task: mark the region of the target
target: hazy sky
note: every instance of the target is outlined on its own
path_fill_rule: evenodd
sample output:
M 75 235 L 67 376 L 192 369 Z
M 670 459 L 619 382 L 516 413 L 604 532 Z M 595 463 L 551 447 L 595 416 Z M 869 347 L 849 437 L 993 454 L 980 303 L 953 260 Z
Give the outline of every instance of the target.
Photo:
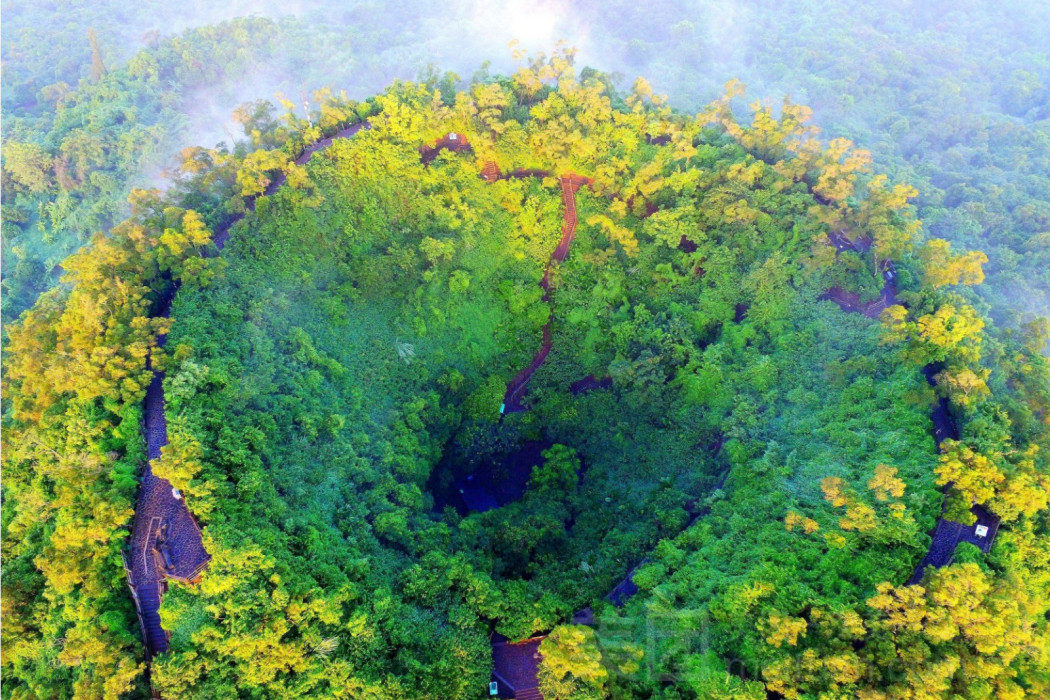
M 1021 183 L 1026 174 L 1012 162 L 978 168 L 968 165 L 988 140 L 1020 126 L 1019 141 L 1038 142 L 1050 121 L 1050 54 L 1050 0 L 735 0 L 460 0 L 435 3 L 418 0 L 188 0 L 177 4 L 159 0 L 2 0 L 5 110 L 18 110 L 7 95 L 31 95 L 50 82 L 86 77 L 90 60 L 85 27 L 96 29 L 107 62 L 118 65 L 155 38 L 245 15 L 265 16 L 283 22 L 281 48 L 245 74 L 236 74 L 185 94 L 182 106 L 189 124 L 180 146 L 228 141 L 237 128 L 229 115 L 239 103 L 280 93 L 298 102 L 300 94 L 326 85 L 363 99 L 398 78 L 416 79 L 429 63 L 467 78 L 486 60 L 495 72 L 513 71 L 509 42 L 516 38 L 528 51 L 551 51 L 562 38 L 578 49 L 578 63 L 622 75 L 624 88 L 642 74 L 677 107 L 691 111 L 717 96 L 727 79 L 742 78 L 753 96 L 777 101 L 785 95 L 810 106 L 826 137 L 846 135 L 873 151 L 877 165 L 931 193 L 930 181 L 945 191 L 972 176 L 993 174 L 1005 183 Z M 26 74 L 36 81 L 21 91 L 8 89 Z M 973 225 L 963 220 L 953 231 Z

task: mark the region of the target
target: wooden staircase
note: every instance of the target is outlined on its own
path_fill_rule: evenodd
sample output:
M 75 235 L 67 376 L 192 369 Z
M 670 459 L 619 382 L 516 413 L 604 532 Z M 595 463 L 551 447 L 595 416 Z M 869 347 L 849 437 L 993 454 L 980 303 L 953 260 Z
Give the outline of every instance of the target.
M 482 179 L 488 182 L 492 182 L 500 179 L 501 175 L 499 168 L 493 161 L 487 161 L 482 169 L 481 174 Z
M 151 656 L 168 651 L 168 636 L 162 628 L 159 612 L 160 600 L 159 588 L 157 583 L 139 585 L 137 590 L 141 608 L 142 619 L 147 647 Z

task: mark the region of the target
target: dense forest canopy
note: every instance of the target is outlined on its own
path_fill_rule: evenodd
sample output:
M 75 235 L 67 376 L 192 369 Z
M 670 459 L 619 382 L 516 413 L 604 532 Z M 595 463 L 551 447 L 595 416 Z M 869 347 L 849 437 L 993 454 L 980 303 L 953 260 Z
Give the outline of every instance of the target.
M 919 189 L 916 205 L 931 234 L 990 254 L 986 283 L 977 288 L 983 312 L 1006 326 L 1050 314 L 1050 212 L 1050 64 L 1044 44 L 1050 28 L 1050 4 L 1036 2 L 882 0 L 878 3 L 757 0 L 635 3 L 460 0 L 443 3 L 302 0 L 298 2 L 181 3 L 177 12 L 164 2 L 76 1 L 63 4 L 13 1 L 4 3 L 2 99 L 5 144 L 4 319 L 11 320 L 56 278 L 55 266 L 94 232 L 115 224 L 127 211 L 123 203 L 131 187 L 147 184 L 181 147 L 231 142 L 237 126 L 229 117 L 238 103 L 279 94 L 295 102 L 326 86 L 363 100 L 393 80 L 436 74 L 434 66 L 470 77 L 490 61 L 493 72 L 512 72 L 505 42 L 518 37 L 531 49 L 549 49 L 559 38 L 570 37 L 586 62 L 619 75 L 621 90 L 642 74 L 677 107 L 694 111 L 717 97 L 727 79 L 739 78 L 757 95 L 777 99 L 786 95 L 811 107 L 829 137 L 846 137 L 870 149 L 880 170 Z
M 618 5 L 588 7 L 591 44 L 626 57 L 612 68 L 650 68 L 659 87 L 581 66 L 577 49 L 512 54 L 518 68 L 482 68 L 470 80 L 434 71 L 378 89 L 379 76 L 429 55 L 418 47 L 478 28 L 428 10 L 398 29 L 419 7 L 395 3 L 381 31 L 365 31 L 381 8 L 351 4 L 330 24 L 313 23 L 322 7 L 275 19 L 251 17 L 149 38 L 137 52 L 120 43 L 164 14 L 159 4 L 142 3 L 117 33 L 104 4 L 79 6 L 59 32 L 84 33 L 80 54 L 32 42 L 54 8 L 5 4 L 4 66 L 3 698 L 208 697 L 481 698 L 493 673 L 492 634 L 515 641 L 545 634 L 537 682 L 546 698 L 1039 698 L 1050 694 L 1050 365 L 1045 358 L 1047 270 L 1047 58 L 1036 37 L 1046 12 L 973 3 L 966 14 L 939 14 L 904 3 L 829 12 L 758 2 L 698 4 L 696 23 L 661 3 L 643 12 Z M 159 609 L 170 647 L 149 660 L 125 581 L 128 536 L 146 453 L 141 408 L 154 371 L 162 371 L 168 443 L 150 466 L 193 510 L 211 560 L 199 583 L 171 582 Z M 263 65 L 330 87 L 237 107 L 243 139 L 182 149 L 163 192 L 137 188 L 187 137 L 194 97 L 258 72 Z M 991 551 L 960 542 L 948 566 L 920 569 L 941 514 L 968 527 L 982 513 L 999 525 Z M 758 90 L 696 71 L 703 64 L 763 75 Z M 792 100 L 755 99 L 784 91 L 804 95 L 816 110 Z M 374 70 L 351 77 L 339 51 Z M 770 40 L 730 47 L 765 29 Z

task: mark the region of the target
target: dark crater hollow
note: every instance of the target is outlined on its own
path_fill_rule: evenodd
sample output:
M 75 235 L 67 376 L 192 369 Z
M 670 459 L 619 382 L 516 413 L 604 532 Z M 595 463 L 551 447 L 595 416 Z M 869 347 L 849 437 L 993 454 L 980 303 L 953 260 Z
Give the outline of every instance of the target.
M 450 445 L 433 471 L 428 484 L 428 489 L 434 500 L 435 512 L 443 512 L 446 507 L 453 507 L 461 516 L 473 512 L 482 512 L 503 506 L 518 500 L 525 494 L 533 470 L 544 463 L 543 452 L 554 444 L 546 440 L 529 440 L 516 445 L 509 445 L 503 450 L 479 454 L 460 445 Z

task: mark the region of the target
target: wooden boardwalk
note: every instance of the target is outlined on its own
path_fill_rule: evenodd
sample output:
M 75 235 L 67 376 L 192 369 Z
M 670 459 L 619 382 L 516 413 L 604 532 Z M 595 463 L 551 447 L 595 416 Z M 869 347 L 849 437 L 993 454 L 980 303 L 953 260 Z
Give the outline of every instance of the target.
M 538 637 L 514 643 L 499 635 L 494 635 L 492 643 L 493 679 L 498 685 L 501 697 L 523 700 L 544 700 L 538 685 L 537 675 L 540 661 L 539 645 L 544 637 Z M 550 275 L 552 266 L 565 261 L 575 238 L 578 220 L 575 194 L 581 186 L 593 184 L 593 179 L 571 173 L 559 178 L 563 208 L 562 234 L 559 243 L 548 260 L 540 285 L 544 292 L 542 299 L 546 304 L 550 302 L 552 290 Z M 537 369 L 543 364 L 552 348 L 552 336 L 553 308 L 542 330 L 541 346 L 529 363 L 507 384 L 501 414 L 526 411 L 521 401 L 530 380 Z M 515 170 L 504 177 L 494 163 L 487 163 L 482 170 L 482 178 L 490 182 L 503 178 L 547 177 L 550 173 L 540 170 Z
M 493 634 L 491 642 L 493 665 L 493 680 L 498 683 L 499 697 L 520 700 L 542 700 L 543 696 L 538 687 L 538 673 L 541 657 L 538 648 L 545 637 L 540 636 L 517 642 L 512 642 L 502 635 Z
M 571 173 L 560 178 L 561 195 L 563 204 L 563 218 L 562 235 L 558 245 L 548 260 L 540 285 L 544 292 L 542 299 L 545 303 L 550 302 L 552 289 L 550 279 L 552 266 L 564 262 L 575 238 L 578 221 L 575 195 L 579 188 L 593 183 L 592 179 L 576 174 Z M 544 363 L 552 347 L 551 325 L 553 321 L 553 307 L 542 330 L 541 346 L 528 365 L 524 368 L 508 383 L 503 402 L 502 413 L 507 414 L 527 410 L 521 402 L 528 384 L 536 370 Z M 545 171 L 513 171 L 509 177 L 547 176 Z
M 419 150 L 421 160 L 424 165 L 428 165 L 439 155 L 442 150 L 447 150 L 451 152 L 462 152 L 472 150 L 472 147 L 464 134 L 453 132 L 449 132 L 441 137 L 434 145 L 430 146 L 424 145 Z
M 970 509 L 976 520 L 973 525 L 966 525 L 941 517 L 938 521 L 931 535 L 931 544 L 923 558 L 917 566 L 908 581 L 909 586 L 920 583 L 928 567 L 941 568 L 953 562 L 956 547 L 964 541 L 977 546 L 982 552 L 989 553 L 999 526 L 999 518 L 980 505 L 975 505 Z M 978 534 L 978 528 L 982 528 L 983 536 Z
M 187 507 L 185 500 L 176 494 L 170 482 L 155 475 L 147 460 L 139 491 L 131 532 L 129 552 L 129 581 L 138 609 L 147 651 L 151 656 L 168 650 L 168 637 L 161 627 L 159 613 L 160 601 L 170 579 L 191 582 L 197 580 L 211 559 L 203 545 L 201 532 Z M 167 433 L 162 372 L 154 371 L 145 399 L 143 428 L 146 436 L 148 461 L 158 459 L 167 441 Z M 170 301 L 161 313 L 166 317 L 170 309 Z M 157 343 L 163 347 L 164 336 Z
M 126 564 L 128 583 L 138 614 L 147 652 L 150 657 L 168 650 L 169 634 L 162 628 L 159 609 L 169 579 L 191 583 L 199 580 L 211 559 L 204 546 L 201 531 L 182 496 L 173 490 L 171 483 L 153 474 L 150 462 L 161 457 L 162 448 L 168 444 L 164 391 L 163 387 L 164 373 L 154 370 L 144 404 L 143 432 L 146 438 L 148 459 L 141 480 L 129 542 Z M 294 162 L 303 166 L 314 153 L 324 149 L 336 139 L 352 136 L 369 125 L 362 123 L 347 128 L 308 147 Z M 228 240 L 230 228 L 242 218 L 243 213 L 216 230 L 212 240 L 220 253 Z M 178 289 L 177 285 L 162 302 L 157 316 L 166 317 L 170 314 L 171 304 Z M 287 181 L 283 173 L 273 178 L 263 195 L 271 195 Z M 254 208 L 255 197 L 247 201 L 249 210 Z M 164 346 L 166 336 L 159 336 L 158 346 Z
M 919 583 L 928 567 L 941 568 L 948 565 L 953 561 L 955 549 L 960 542 L 970 542 L 986 553 L 990 551 L 999 527 L 999 518 L 980 505 L 975 504 L 970 508 L 976 523 L 968 526 L 945 518 L 942 513 L 930 535 L 931 543 L 926 553 L 907 582 L 911 585 Z M 883 265 L 882 272 L 884 283 L 879 299 L 865 304 L 860 304 L 859 295 L 833 287 L 819 298 L 835 302 L 843 311 L 850 313 L 860 313 L 870 318 L 877 318 L 885 308 L 898 303 L 896 295 L 896 274 L 892 262 L 888 261 Z M 945 398 L 940 398 L 931 411 L 932 433 L 938 449 L 945 439 L 958 439 L 958 431 Z M 847 249 L 862 251 L 866 249 L 863 242 L 859 244 L 849 242 L 843 235 L 829 237 L 833 246 L 840 252 Z M 935 385 L 936 368 L 928 366 L 923 368 L 923 373 L 931 386 Z
M 514 643 L 495 633 L 492 639 L 493 679 L 498 685 L 500 697 L 522 700 L 541 700 L 537 677 L 541 656 L 538 650 L 542 636 Z M 930 548 L 914 572 L 908 584 L 919 583 L 927 566 L 941 567 L 950 563 L 958 542 L 971 542 L 986 552 L 990 550 L 1000 521 L 981 506 L 975 505 L 972 510 L 977 520 L 971 527 L 940 518 L 932 535 Z M 544 289 L 543 302 L 549 302 L 552 290 L 550 279 L 551 267 L 567 259 L 578 225 L 575 194 L 579 187 L 592 184 L 592 180 L 576 174 L 570 174 L 559 178 L 564 209 L 561 240 L 549 259 L 540 286 Z M 876 318 L 887 308 L 898 303 L 896 292 L 896 273 L 892 261 L 887 261 L 880 267 L 884 283 L 878 299 L 863 304 L 858 294 L 839 288 L 828 289 L 820 298 L 832 301 L 845 311 Z M 541 345 L 529 364 L 508 383 L 501 413 L 526 411 L 521 401 L 531 377 L 546 359 L 552 347 L 551 326 L 553 315 L 553 309 L 543 329 Z M 958 436 L 943 398 L 930 414 L 938 447 L 944 438 Z M 606 597 L 615 607 L 621 607 L 639 590 L 633 581 L 634 571 L 648 560 L 644 560 L 631 569 Z M 548 177 L 551 173 L 540 170 L 516 170 L 504 175 L 494 163 L 488 162 L 482 169 L 480 176 L 489 183 L 505 178 Z M 843 234 L 834 234 L 828 238 L 839 254 L 848 250 L 863 253 L 871 246 L 867 239 L 851 240 Z M 446 138 L 431 147 L 421 149 L 421 156 L 427 164 L 444 148 L 465 150 L 470 147 L 463 139 L 456 144 L 466 148 L 450 148 Z M 572 386 L 574 394 L 605 386 L 606 379 L 601 380 L 589 375 Z M 588 608 L 577 613 L 572 620 L 576 624 L 593 624 L 593 612 Z M 683 237 L 679 247 L 688 254 L 697 248 Z M 692 526 L 706 511 L 694 515 L 687 527 Z M 726 471 L 719 481 L 719 489 L 729 475 Z M 985 536 L 977 535 L 978 528 L 987 528 Z

